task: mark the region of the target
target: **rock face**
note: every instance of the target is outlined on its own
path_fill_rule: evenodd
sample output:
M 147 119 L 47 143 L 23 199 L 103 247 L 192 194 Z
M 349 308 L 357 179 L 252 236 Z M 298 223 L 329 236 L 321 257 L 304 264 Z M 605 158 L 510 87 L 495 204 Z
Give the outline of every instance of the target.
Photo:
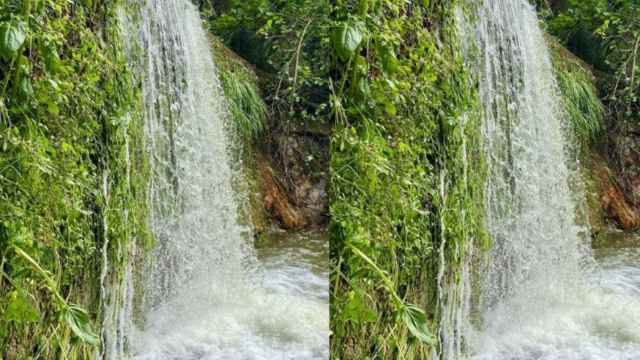
M 275 147 L 274 152 L 276 162 L 280 165 L 283 180 L 291 199 L 296 205 L 310 226 L 321 226 L 327 222 L 328 206 L 327 191 L 328 175 L 327 170 L 329 166 L 328 146 L 329 138 L 323 134 L 319 134 L 300 131 L 281 132 L 274 136 Z
M 610 138 L 608 151 L 611 164 L 614 170 L 614 176 L 609 179 L 616 179 L 610 182 L 604 189 L 603 200 L 603 205 L 614 220 L 625 230 L 634 230 L 640 228 L 640 123 L 631 119 L 618 118 L 615 122 L 615 126 L 609 134 Z
M 263 186 L 263 200 L 264 208 L 274 217 L 279 221 L 284 228 L 289 229 L 300 229 L 307 226 L 307 222 L 300 212 L 290 201 L 287 194 L 277 182 L 273 171 L 263 159 L 258 164 Z
M 640 227 L 640 215 L 638 211 L 628 203 L 622 191 L 614 184 L 609 184 L 605 189 L 602 199 L 602 203 L 603 207 L 614 220 L 625 230 L 633 230 Z
M 617 119 L 616 126 L 613 132 L 611 153 L 613 154 L 613 162 L 617 168 L 618 181 L 622 187 L 626 197 L 634 207 L 640 207 L 640 122 L 636 119 L 632 120 L 628 119 Z
M 589 208 L 589 219 L 593 232 L 596 237 L 601 233 L 606 233 L 611 231 L 610 221 L 614 222 L 620 229 L 629 231 L 640 228 L 640 208 L 629 199 L 630 191 L 621 186 L 615 172 L 610 169 L 611 162 L 606 160 L 595 152 L 592 152 L 588 158 L 584 162 L 586 166 L 587 203 Z

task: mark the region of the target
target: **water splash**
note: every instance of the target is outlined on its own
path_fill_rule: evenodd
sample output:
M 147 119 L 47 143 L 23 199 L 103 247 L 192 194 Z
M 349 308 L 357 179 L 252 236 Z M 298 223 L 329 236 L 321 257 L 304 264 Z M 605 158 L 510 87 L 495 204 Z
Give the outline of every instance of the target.
M 145 0 L 136 20 L 124 20 L 123 29 L 140 44 L 142 56 L 131 60 L 141 73 L 144 110 L 146 149 L 151 169 L 148 198 L 150 226 L 157 243 L 141 265 L 136 263 L 135 248 L 126 265 L 120 289 L 120 309 L 112 322 L 106 323 L 104 357 L 108 359 L 287 359 L 322 359 L 328 357 L 328 305 L 325 300 L 272 289 L 263 282 L 269 272 L 259 266 L 255 251 L 250 243 L 251 230 L 239 222 L 243 194 L 237 191 L 238 169 L 232 155 L 227 111 L 207 35 L 203 28 L 197 8 L 188 0 Z M 139 277 L 134 270 L 142 268 Z M 129 48 L 129 55 L 137 53 Z
M 483 138 L 489 174 L 486 190 L 486 226 L 493 239 L 493 248 L 488 256 L 487 267 L 481 270 L 481 293 L 477 309 L 480 324 L 466 329 L 467 354 L 474 359 L 555 359 L 559 360 L 598 359 L 634 359 L 640 357 L 640 300 L 623 291 L 613 291 L 601 285 L 611 279 L 595 263 L 587 242 L 588 228 L 579 225 L 577 195 L 580 191 L 569 155 L 570 144 L 548 50 L 533 7 L 526 0 L 484 0 L 479 10 L 478 22 L 475 34 L 480 53 L 480 94 L 484 112 Z

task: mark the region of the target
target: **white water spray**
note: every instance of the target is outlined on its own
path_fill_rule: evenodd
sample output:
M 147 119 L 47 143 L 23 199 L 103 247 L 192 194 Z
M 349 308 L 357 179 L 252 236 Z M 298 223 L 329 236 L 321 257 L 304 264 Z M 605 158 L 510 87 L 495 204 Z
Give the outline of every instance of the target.
M 480 52 L 480 94 L 484 112 L 483 138 L 489 174 L 486 192 L 486 225 L 493 240 L 493 249 L 487 257 L 486 269 L 481 269 L 481 294 L 477 307 L 478 324 L 465 329 L 466 355 L 474 359 L 627 360 L 640 358 L 640 300 L 634 291 L 614 291 L 607 284 L 612 280 L 595 263 L 587 242 L 589 229 L 577 225 L 576 216 L 578 212 L 574 186 L 580 191 L 570 168 L 569 145 L 564 117 L 548 51 L 533 7 L 526 0 L 483 0 L 478 18 L 476 37 Z M 630 278 L 621 280 L 631 289 L 640 289 L 640 284 Z
M 140 280 L 143 286 L 134 286 L 134 274 L 130 266 L 125 270 L 123 303 L 116 319 L 126 324 L 110 326 L 105 331 L 105 358 L 110 359 L 287 359 L 324 359 L 328 353 L 328 305 L 325 299 L 272 288 L 264 284 L 266 276 L 277 276 L 260 267 L 252 245 L 250 229 L 240 224 L 240 196 L 234 183 L 239 178 L 230 149 L 228 115 L 207 35 L 202 26 L 197 8 L 187 0 L 148 0 L 143 3 L 137 25 L 125 24 L 125 32 L 138 28 L 143 60 L 136 59 L 142 71 L 146 148 L 151 168 L 149 192 L 150 226 L 156 242 L 154 249 L 146 255 Z

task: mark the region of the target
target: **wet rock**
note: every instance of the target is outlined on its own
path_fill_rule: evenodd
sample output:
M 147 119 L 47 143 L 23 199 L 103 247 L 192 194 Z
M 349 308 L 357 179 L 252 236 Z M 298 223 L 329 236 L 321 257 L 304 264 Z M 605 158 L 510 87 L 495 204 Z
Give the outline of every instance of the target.
M 603 207 L 616 222 L 625 230 L 633 230 L 640 227 L 640 214 L 625 198 L 624 194 L 621 189 L 614 184 L 609 184 L 605 189 L 602 199 Z
M 301 213 L 290 201 L 286 193 L 278 183 L 274 175 L 273 170 L 269 167 L 265 161 L 259 161 L 260 173 L 263 183 L 263 198 L 264 208 L 272 214 L 282 225 L 286 229 L 297 229 L 304 228 L 307 224 L 307 222 Z
M 618 174 L 618 179 L 628 200 L 635 206 L 640 206 L 640 129 L 637 125 L 623 124 L 617 130 L 614 141 L 616 160 L 619 169 Z
M 291 198 L 300 211 L 302 215 L 310 226 L 320 226 L 326 223 L 328 216 L 327 184 L 329 161 L 328 150 L 329 136 L 320 131 L 306 129 L 298 131 L 291 130 L 277 134 L 275 138 L 275 161 L 279 164 L 282 174 L 282 180 Z

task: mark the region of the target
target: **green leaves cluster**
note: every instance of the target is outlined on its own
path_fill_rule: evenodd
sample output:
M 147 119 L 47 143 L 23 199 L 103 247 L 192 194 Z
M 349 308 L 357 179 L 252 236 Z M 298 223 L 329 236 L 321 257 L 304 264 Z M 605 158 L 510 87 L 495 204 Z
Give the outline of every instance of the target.
M 260 85 L 272 117 L 282 123 L 272 124 L 276 127 L 294 124 L 326 122 L 329 117 L 329 84 L 331 64 L 330 59 L 332 48 L 330 32 L 331 6 L 329 0 L 226 0 L 211 9 L 210 22 L 212 32 L 221 37 L 232 50 L 256 66 L 263 81 Z
M 454 22 L 455 3 L 427 2 L 387 1 L 348 1 L 334 7 L 333 48 L 337 76 L 333 78 L 332 108 L 335 125 L 331 148 L 332 192 L 331 294 L 332 354 L 338 358 L 405 358 L 427 359 L 438 344 L 435 334 L 438 324 L 438 286 L 436 277 L 441 255 L 446 261 L 446 278 L 454 285 L 462 261 L 466 242 L 475 238 L 479 247 L 485 245 L 482 220 L 483 175 L 476 96 L 471 75 L 464 65 Z
M 565 7 L 556 11 L 548 20 L 550 31 L 561 38 L 574 53 L 581 57 L 588 63 L 592 64 L 605 75 L 601 87 L 610 112 L 622 114 L 627 117 L 638 116 L 640 112 L 640 29 L 640 3 L 634 0 L 568 0 Z
M 38 358 L 43 359 L 92 358 L 99 340 L 95 333 L 101 310 L 99 296 L 102 247 L 108 237 L 107 257 L 115 268 L 124 261 L 126 245 L 130 238 L 146 241 L 145 166 L 142 143 L 142 126 L 138 111 L 138 95 L 125 60 L 116 21 L 117 2 L 105 1 L 72 3 L 58 0 L 0 1 L 0 349 L 12 348 L 8 359 Z
M 228 0 L 215 2 L 211 8 L 211 28 L 236 52 L 256 66 L 271 116 L 279 127 L 294 121 L 333 123 L 331 140 L 331 322 L 332 326 L 331 353 L 336 359 L 389 358 L 427 359 L 438 344 L 435 334 L 438 324 L 437 270 L 442 256 L 447 263 L 446 280 L 453 285 L 457 280 L 459 266 L 465 258 L 465 243 L 474 239 L 480 247 L 486 245 L 486 237 L 482 231 L 483 174 L 475 89 L 472 78 L 464 65 L 454 22 L 457 1 L 349 0 L 329 1 L 294 0 Z

